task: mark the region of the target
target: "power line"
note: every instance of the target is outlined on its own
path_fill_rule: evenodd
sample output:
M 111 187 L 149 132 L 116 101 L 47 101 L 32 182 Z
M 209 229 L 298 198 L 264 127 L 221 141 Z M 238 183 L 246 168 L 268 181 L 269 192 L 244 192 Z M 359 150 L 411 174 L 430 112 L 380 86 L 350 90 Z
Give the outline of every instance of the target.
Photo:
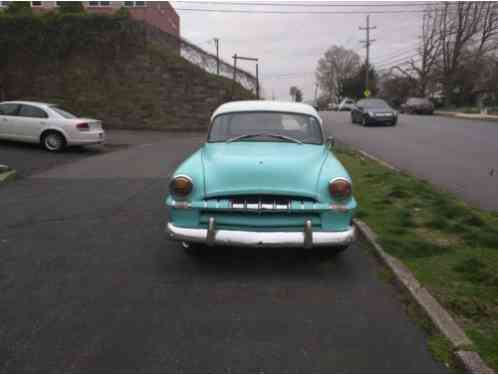
M 430 12 L 427 10 L 374 10 L 352 11 L 282 11 L 260 10 L 231 9 L 219 9 L 197 8 L 175 8 L 176 11 L 208 13 L 216 13 L 239 14 L 259 14 L 282 15 L 322 15 L 326 14 L 330 15 L 334 14 L 339 15 L 358 14 L 362 15 L 369 14 L 420 14 Z
M 377 68 L 382 68 L 382 67 L 395 65 L 400 63 L 401 62 L 409 62 L 416 57 L 419 57 L 419 54 L 413 54 L 415 55 L 399 58 L 386 62 L 382 64 L 378 64 Z
M 335 2 L 331 3 L 323 3 L 325 2 L 314 3 L 310 2 L 304 3 L 286 2 L 288 3 L 280 2 L 260 2 L 256 1 L 252 2 L 212 1 L 180 1 L 172 1 L 176 3 L 203 4 L 212 5 L 221 5 L 248 6 L 265 6 L 288 7 L 354 7 L 410 7 L 414 6 L 418 7 L 438 4 L 434 2 L 399 2 L 377 3 L 372 2 L 360 3 L 339 3 Z
M 421 58 L 417 58 L 419 59 L 408 60 L 390 65 L 383 68 L 378 69 L 379 73 L 380 72 L 391 70 L 397 67 L 398 67 L 414 62 L 412 63 L 417 63 L 421 61 L 423 59 Z M 405 70 L 410 71 L 414 70 L 413 66 L 409 68 Z
M 383 64 L 391 62 L 391 60 L 401 58 L 401 57 L 409 54 L 413 54 L 414 50 L 417 50 L 412 47 L 410 48 L 405 50 L 394 53 L 389 56 L 385 56 L 379 60 L 377 60 L 373 63 L 376 65 L 383 65 Z
M 284 78 L 284 79 L 288 78 L 290 79 L 303 76 L 313 75 L 316 73 L 314 72 L 297 72 L 295 73 L 273 74 L 263 76 L 264 79 L 279 79 Z

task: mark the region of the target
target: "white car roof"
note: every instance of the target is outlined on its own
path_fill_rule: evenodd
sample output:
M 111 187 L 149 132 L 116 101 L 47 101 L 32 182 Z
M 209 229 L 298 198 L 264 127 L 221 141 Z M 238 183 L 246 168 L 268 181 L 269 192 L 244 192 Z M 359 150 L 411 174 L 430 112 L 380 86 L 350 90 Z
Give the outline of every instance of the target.
M 0 104 L 22 104 L 38 106 L 45 107 L 50 107 L 55 105 L 53 104 L 41 102 L 27 101 L 4 101 L 6 102 L 1 102 Z
M 321 121 L 321 120 L 316 110 L 310 105 L 302 103 L 290 102 L 269 101 L 253 100 L 248 101 L 235 101 L 226 103 L 218 107 L 212 116 L 212 119 L 218 115 L 227 113 L 240 112 L 264 111 L 273 112 L 286 112 L 310 115 L 315 117 Z

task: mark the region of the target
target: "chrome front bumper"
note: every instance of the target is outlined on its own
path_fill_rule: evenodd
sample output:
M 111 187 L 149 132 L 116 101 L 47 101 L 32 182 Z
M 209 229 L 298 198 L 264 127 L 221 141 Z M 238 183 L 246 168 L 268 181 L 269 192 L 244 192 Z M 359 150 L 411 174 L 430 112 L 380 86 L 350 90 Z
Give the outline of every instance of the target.
M 218 245 L 233 246 L 256 247 L 301 247 L 308 248 L 323 246 L 327 246 L 336 247 L 349 245 L 354 240 L 355 229 L 352 227 L 345 231 L 337 232 L 321 232 L 317 231 L 313 232 L 311 221 L 307 220 L 304 225 L 302 232 L 259 232 L 217 229 L 214 218 L 210 218 L 208 229 L 200 229 L 184 228 L 176 226 L 172 223 L 167 223 L 167 232 L 171 238 L 175 240 L 196 243 L 204 243 L 210 246 Z

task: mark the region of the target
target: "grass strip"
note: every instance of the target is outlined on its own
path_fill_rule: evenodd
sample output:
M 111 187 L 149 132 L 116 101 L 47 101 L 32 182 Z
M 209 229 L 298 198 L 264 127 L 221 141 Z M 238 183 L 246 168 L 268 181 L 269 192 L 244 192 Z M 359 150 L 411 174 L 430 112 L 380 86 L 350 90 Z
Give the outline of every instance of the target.
M 416 277 L 451 314 L 475 343 L 475 348 L 490 367 L 498 369 L 498 213 L 486 212 L 468 206 L 448 192 L 442 191 L 423 181 L 403 173 L 397 173 L 342 145 L 334 148 L 334 153 L 344 165 L 353 179 L 354 193 L 359 205 L 356 217 L 364 221 L 377 233 L 379 241 L 385 251 L 403 261 Z

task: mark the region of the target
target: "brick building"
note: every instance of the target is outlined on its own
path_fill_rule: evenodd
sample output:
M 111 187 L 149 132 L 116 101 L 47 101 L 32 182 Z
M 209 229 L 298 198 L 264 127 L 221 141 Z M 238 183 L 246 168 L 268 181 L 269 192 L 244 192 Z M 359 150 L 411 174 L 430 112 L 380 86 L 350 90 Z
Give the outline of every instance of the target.
M 118 10 L 122 7 L 128 8 L 131 17 L 135 19 L 143 21 L 175 36 L 180 36 L 180 21 L 177 13 L 168 1 L 84 1 L 83 4 L 87 11 L 93 13 L 110 14 Z M 54 1 L 31 1 L 31 6 L 34 11 L 40 12 L 52 10 L 56 8 L 60 2 Z M 8 5 L 9 1 L 0 1 L 0 8 Z

